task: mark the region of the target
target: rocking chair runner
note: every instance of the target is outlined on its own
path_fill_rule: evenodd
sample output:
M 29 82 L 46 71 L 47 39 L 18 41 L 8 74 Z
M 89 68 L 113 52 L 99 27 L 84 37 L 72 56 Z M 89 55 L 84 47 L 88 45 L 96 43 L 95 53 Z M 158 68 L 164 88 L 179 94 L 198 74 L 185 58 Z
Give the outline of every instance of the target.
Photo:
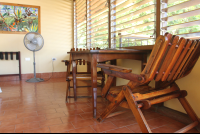
M 177 36 L 167 33 L 163 36 L 159 36 L 156 41 L 155 45 L 145 68 L 140 75 L 134 74 L 130 72 L 133 70 L 129 69 L 110 65 L 101 64 L 97 66 L 102 68 L 109 77 L 102 91 L 102 97 L 106 97 L 111 103 L 100 116 L 97 120 L 100 122 L 104 120 L 107 116 L 112 116 L 111 113 L 115 110 L 117 106 L 121 106 L 125 108 L 130 108 L 136 119 L 143 133 L 151 133 L 151 130 L 141 110 L 149 109 L 152 105 L 156 104 L 161 103 L 174 98 L 178 98 L 180 102 L 193 122 L 189 125 L 178 131 L 178 133 L 186 132 L 199 124 L 199 120 L 197 116 L 189 104 L 186 99 L 187 93 L 186 91 L 181 91 L 175 81 L 189 74 L 197 61 L 199 57 L 200 53 L 200 40 L 192 40 L 181 38 Z M 119 87 L 111 87 L 114 77 L 118 77 L 126 79 L 131 81 L 127 85 Z M 152 88 L 148 85 L 153 79 L 157 82 L 159 82 L 159 84 L 156 88 Z
M 67 83 L 66 100 L 67 103 L 68 98 L 74 98 L 76 101 L 77 97 L 79 98 L 90 97 L 92 96 L 77 96 L 75 89 L 74 92 L 74 96 L 69 96 L 70 87 L 71 88 L 73 88 L 73 86 L 70 86 L 70 81 L 73 80 L 73 75 L 70 69 L 71 67 L 72 61 L 72 57 L 70 54 L 70 59 L 68 60 L 63 60 L 61 61 L 66 63 L 64 64 L 67 66 L 67 70 L 66 79 Z M 79 65 L 87 65 L 87 72 L 78 72 L 76 69 L 76 80 L 91 81 L 90 63 L 90 62 L 80 59 L 78 60 L 76 60 L 76 64 Z M 102 87 L 104 86 L 104 82 L 105 78 L 103 77 L 105 77 L 103 72 L 101 71 L 99 71 L 97 75 L 97 80 L 101 80 L 101 85 L 98 86 Z M 71 49 L 71 51 L 84 51 L 85 49 L 78 48 L 76 48 Z M 86 86 L 77 86 L 77 88 L 84 87 L 89 87 L 92 85 Z M 93 50 L 97 49 L 97 50 L 100 48 L 93 48 Z

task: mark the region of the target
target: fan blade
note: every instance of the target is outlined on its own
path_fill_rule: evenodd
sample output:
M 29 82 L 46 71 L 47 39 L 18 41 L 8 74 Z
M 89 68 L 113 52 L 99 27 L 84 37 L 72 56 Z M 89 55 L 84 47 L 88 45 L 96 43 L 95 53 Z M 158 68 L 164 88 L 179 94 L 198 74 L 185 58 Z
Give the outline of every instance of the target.
M 27 44 L 28 49 L 31 50 L 35 50 L 37 46 L 35 44 L 29 43 L 31 44 Z
M 39 46 L 43 45 L 43 39 L 39 37 L 37 39 L 36 37 L 37 43 Z
M 36 34 L 29 33 L 31 34 L 27 34 L 26 38 L 30 41 L 34 39 L 35 35 Z

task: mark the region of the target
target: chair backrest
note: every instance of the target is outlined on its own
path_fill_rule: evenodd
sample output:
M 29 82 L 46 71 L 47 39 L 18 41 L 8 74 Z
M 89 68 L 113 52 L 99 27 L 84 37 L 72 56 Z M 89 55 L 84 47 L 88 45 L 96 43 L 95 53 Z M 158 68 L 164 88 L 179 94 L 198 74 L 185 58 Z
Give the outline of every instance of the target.
M 86 61 L 82 59 L 78 59 L 77 61 L 76 59 L 76 64 L 79 65 L 87 65 L 87 72 L 89 73 L 91 71 L 90 66 L 90 62 Z M 71 52 L 76 51 L 84 51 L 88 50 L 90 49 L 81 48 L 73 48 L 72 47 Z M 72 57 L 70 53 L 70 62 L 69 71 L 72 63 Z M 92 50 L 99 50 L 101 49 L 97 47 L 95 48 L 90 48 L 91 51 Z
M 89 62 L 82 59 L 80 59 L 75 62 L 80 65 L 84 65 Z M 71 51 L 86 51 L 86 50 L 89 50 L 89 49 L 85 49 L 85 48 L 73 48 L 73 49 L 71 49 Z M 100 50 L 100 48 L 97 47 L 96 48 L 90 48 L 90 50 Z M 72 60 L 70 59 L 70 60 Z M 71 57 L 70 57 L 71 58 Z
M 171 82 L 183 77 L 190 73 L 191 71 L 198 59 L 200 54 L 200 41 L 198 40 L 193 40 L 182 38 L 179 39 L 179 36 L 172 35 L 172 34 L 167 33 L 163 36 L 159 36 L 156 40 L 156 42 L 148 61 L 146 66 L 141 75 L 145 75 L 148 82 L 149 81 L 155 79 L 155 81 L 169 81 Z

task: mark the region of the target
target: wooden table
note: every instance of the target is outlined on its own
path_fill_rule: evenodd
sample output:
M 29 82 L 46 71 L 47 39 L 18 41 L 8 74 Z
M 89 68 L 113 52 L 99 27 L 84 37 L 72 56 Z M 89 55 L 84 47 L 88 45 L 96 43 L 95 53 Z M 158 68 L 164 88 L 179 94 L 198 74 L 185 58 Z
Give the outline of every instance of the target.
M 79 59 L 83 59 L 87 61 L 91 62 L 91 71 L 92 83 L 92 87 L 93 95 L 92 93 L 93 111 L 93 117 L 96 118 L 97 106 L 97 63 L 99 62 L 103 62 L 118 59 L 129 59 L 138 60 L 142 61 L 142 65 L 147 62 L 147 54 L 150 52 L 146 50 L 126 49 L 122 48 L 117 48 L 119 49 L 113 49 L 97 50 L 93 50 L 77 51 L 69 52 L 67 53 L 72 55 L 72 62 L 73 80 L 73 86 L 75 90 L 76 88 L 76 68 L 77 68 L 75 60 Z M 74 95 L 75 99 L 76 101 L 76 97 Z

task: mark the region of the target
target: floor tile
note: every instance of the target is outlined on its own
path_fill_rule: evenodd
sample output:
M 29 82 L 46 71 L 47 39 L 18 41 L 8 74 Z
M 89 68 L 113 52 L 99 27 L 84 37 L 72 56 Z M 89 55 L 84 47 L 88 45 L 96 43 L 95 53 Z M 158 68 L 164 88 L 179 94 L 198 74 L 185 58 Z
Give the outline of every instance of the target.
M 76 110 L 72 110 L 64 112 L 66 115 L 75 115 L 84 113 L 82 109 L 78 109 Z
M 93 120 L 91 119 L 87 119 L 85 120 L 84 120 L 72 122 L 73 126 L 76 128 L 86 127 L 87 126 L 94 125 L 97 123 Z
M 20 119 L 9 120 L 1 121 L 0 127 L 10 126 L 18 124 L 23 124 L 24 123 L 24 119 L 22 118 Z
M 80 114 L 82 118 L 87 119 L 93 119 L 93 112 L 89 111 L 91 112 L 86 113 L 82 113 Z M 101 116 L 99 115 L 101 114 L 97 113 L 97 117 Z
M 135 133 L 141 133 L 142 132 L 139 125 L 136 123 L 128 126 L 126 126 L 126 127 Z
M 64 123 L 66 124 L 54 125 L 49 127 L 51 132 L 54 133 L 62 132 L 71 130 L 75 129 L 71 123 Z
M 6 115 L 0 116 L 0 121 L 11 120 L 13 120 L 17 118 L 17 114 L 9 114 L 11 115 Z
M 45 110 L 38 110 L 37 113 L 38 115 L 42 115 L 49 114 L 57 113 L 55 109 L 49 109 Z
M 27 117 L 38 116 L 37 112 L 30 112 L 26 113 L 21 113 L 17 114 L 17 118 L 23 118 Z
M 37 122 L 46 120 L 46 118 L 43 114 L 42 116 L 38 116 L 28 117 L 24 118 L 24 123 Z
M 118 110 L 121 111 L 128 111 L 126 112 L 113 117 L 114 120 L 124 119 L 129 118 L 134 118 L 134 117 L 133 113 L 129 110 L 130 111 L 124 110 Z
M 167 126 L 168 126 L 175 129 L 176 131 L 186 126 L 187 126 L 187 125 L 177 121 L 174 121 L 167 124 Z
M 55 105 L 51 105 L 43 106 L 44 111 L 45 110 L 50 109 L 60 108 L 61 107 L 57 104 L 53 104 Z
M 5 111 L 18 109 L 19 107 L 17 104 L 16 106 L 8 107 L 0 107 L 0 111 Z
M 33 129 L 29 130 L 25 130 L 24 133 L 50 133 L 50 131 L 49 127 L 45 127 L 43 128 Z
M 133 131 L 132 131 L 126 127 L 122 127 L 122 128 L 113 129 L 113 130 L 106 131 L 106 133 L 133 133 Z
M 66 117 L 66 114 L 62 113 L 55 113 L 51 114 L 46 114 L 46 119 L 51 119 L 61 117 Z
M 5 111 L 5 115 L 9 114 L 13 114 L 24 113 L 25 112 L 24 109 L 14 109 L 16 110 L 11 110 Z
M 136 118 L 125 118 L 127 119 L 123 119 L 112 121 L 111 122 L 118 127 L 122 127 L 126 126 L 137 123 L 135 119 Z
M 14 133 L 15 131 L 15 126 L 8 126 L 4 127 L 0 127 L 0 133 Z
M 170 127 L 166 126 L 163 126 L 152 130 L 153 133 L 174 133 L 176 130 Z
M 84 107 L 86 108 L 81 108 L 84 113 L 90 112 L 94 109 L 91 107 Z
M 21 124 L 16 125 L 15 133 L 16 132 L 20 132 L 26 130 L 33 129 L 40 128 L 39 122 L 35 122 L 31 123 Z
M 147 121 L 147 122 L 150 128 L 152 129 L 160 127 L 168 124 L 169 122 L 163 119 L 159 118 L 156 118 L 152 119 Z
M 63 123 L 60 118 L 56 118 L 47 120 L 43 121 L 40 121 L 40 127 L 52 126 L 53 125 L 63 124 Z
M 61 117 L 61 119 L 63 123 L 72 122 L 77 122 L 81 120 L 83 120 L 83 118 L 79 115 L 75 115 L 71 116 Z
M 108 123 L 102 123 L 90 126 L 98 133 L 99 133 L 114 129 L 115 129 L 118 127 L 116 126 L 112 123 L 110 122 L 106 122 Z
M 75 129 L 67 132 L 72 133 L 95 133 L 97 132 L 93 130 L 95 129 L 93 129 L 89 126 L 90 127 L 85 127 L 77 129 Z
M 145 119 L 148 120 L 149 120 L 160 117 L 161 116 L 163 115 L 153 112 L 146 112 L 148 113 L 144 114 Z

